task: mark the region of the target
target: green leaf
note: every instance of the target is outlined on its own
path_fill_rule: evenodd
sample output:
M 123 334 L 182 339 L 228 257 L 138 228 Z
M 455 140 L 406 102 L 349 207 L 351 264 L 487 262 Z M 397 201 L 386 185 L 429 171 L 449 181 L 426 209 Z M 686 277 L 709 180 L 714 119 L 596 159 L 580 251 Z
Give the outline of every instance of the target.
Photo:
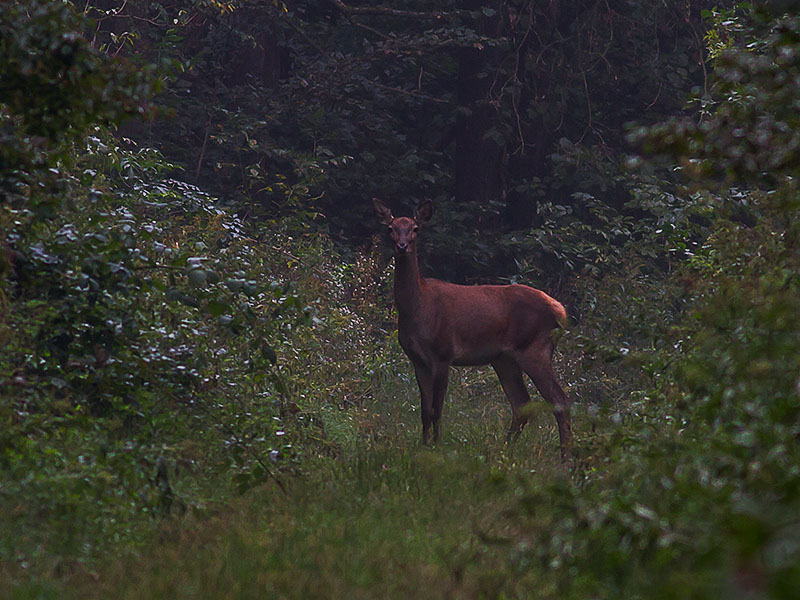
M 200 287 L 204 286 L 207 280 L 207 274 L 205 270 L 200 268 L 196 268 L 189 271 L 188 277 L 190 284 L 196 287 Z
M 277 355 L 274 349 L 268 343 L 264 343 L 261 348 L 262 355 L 274 365 L 277 361 Z
M 227 304 L 218 300 L 212 300 L 207 303 L 206 308 L 211 315 L 217 317 L 222 315 L 230 310 L 230 305 Z
M 235 293 L 241 291 L 244 285 L 245 285 L 245 281 L 241 279 L 235 279 L 231 278 L 226 280 L 225 284 L 231 292 Z
M 185 304 L 194 308 L 200 308 L 200 302 L 194 296 L 187 294 L 181 294 L 180 301 Z

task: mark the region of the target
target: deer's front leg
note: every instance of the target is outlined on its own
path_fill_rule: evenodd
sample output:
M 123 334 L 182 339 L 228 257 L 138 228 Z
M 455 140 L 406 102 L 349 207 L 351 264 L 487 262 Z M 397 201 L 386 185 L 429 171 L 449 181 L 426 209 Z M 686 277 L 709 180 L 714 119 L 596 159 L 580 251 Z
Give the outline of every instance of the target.
M 433 372 L 430 367 L 422 363 L 414 362 L 415 373 L 420 392 L 421 400 L 422 436 L 423 444 L 427 445 L 430 441 L 430 431 L 433 418 L 434 382 Z
M 432 412 L 433 432 L 434 442 L 438 442 L 440 435 L 440 420 L 448 384 L 449 372 L 449 364 L 445 363 L 438 363 L 433 366 L 432 375 L 433 400 L 432 407 Z

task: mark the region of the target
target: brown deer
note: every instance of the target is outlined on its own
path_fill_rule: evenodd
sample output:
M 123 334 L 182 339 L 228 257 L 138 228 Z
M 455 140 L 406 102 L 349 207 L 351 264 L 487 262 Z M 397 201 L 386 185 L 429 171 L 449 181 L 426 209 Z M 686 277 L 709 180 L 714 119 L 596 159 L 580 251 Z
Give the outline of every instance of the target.
M 512 419 L 508 435 L 509 441 L 518 436 L 528 419 L 523 407 L 530 399 L 523 376 L 523 371 L 530 377 L 543 397 L 552 404 L 558 426 L 562 460 L 568 460 L 571 446 L 570 401 L 557 380 L 552 367 L 553 342 L 552 329 L 566 325 L 567 315 L 563 305 L 540 290 L 523 285 L 458 285 L 420 276 L 416 244 L 418 229 L 429 220 L 433 212 L 432 202 L 427 201 L 420 205 L 413 218 L 393 216 L 389 208 L 377 199 L 372 199 L 378 221 L 387 226 L 393 246 L 395 262 L 394 298 L 398 314 L 399 343 L 413 364 L 421 396 L 422 436 L 425 445 L 430 441 L 430 429 L 433 424 L 433 440 L 437 441 L 440 434 L 440 421 L 448 380 L 450 366 L 467 366 L 492 365 L 511 404 Z

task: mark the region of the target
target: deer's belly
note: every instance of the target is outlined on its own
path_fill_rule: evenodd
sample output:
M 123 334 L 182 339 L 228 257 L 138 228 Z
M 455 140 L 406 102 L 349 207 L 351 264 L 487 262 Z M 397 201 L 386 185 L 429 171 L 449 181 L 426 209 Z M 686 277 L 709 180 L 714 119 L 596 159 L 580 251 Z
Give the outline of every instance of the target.
M 476 366 L 487 365 L 497 358 L 502 353 L 499 348 L 483 346 L 476 348 L 456 348 L 452 359 L 451 364 L 455 366 Z
M 411 335 L 404 335 L 400 332 L 399 339 L 402 348 L 412 361 L 417 363 L 430 364 L 436 362 L 444 362 L 457 366 L 476 366 L 489 364 L 504 352 L 493 344 L 472 345 L 460 344 L 458 340 L 426 339 Z

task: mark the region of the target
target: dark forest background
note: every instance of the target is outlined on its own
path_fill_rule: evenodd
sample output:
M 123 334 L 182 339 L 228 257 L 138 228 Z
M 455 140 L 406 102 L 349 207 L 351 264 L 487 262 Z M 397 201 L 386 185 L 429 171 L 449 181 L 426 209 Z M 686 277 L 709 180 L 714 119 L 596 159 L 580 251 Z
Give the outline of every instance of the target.
M 800 267 L 797 178 L 800 167 L 800 34 L 796 2 L 716 2 L 676 0 L 351 0 L 165 0 L 16 0 L 0 4 L 0 509 L 0 597 L 128 596 L 321 597 L 498 597 L 633 598 L 793 598 L 800 587 Z M 558 373 L 575 405 L 575 461 L 568 469 L 559 464 L 550 408 L 536 402 L 535 422 L 515 445 L 502 443 L 509 416 L 492 371 L 457 371 L 451 384 L 442 445 L 420 448 L 416 386 L 394 332 L 391 258 L 371 208 L 375 196 L 407 216 L 423 200 L 434 200 L 435 217 L 421 234 L 423 273 L 459 283 L 526 283 L 546 291 L 566 304 L 572 323 L 559 340 Z

